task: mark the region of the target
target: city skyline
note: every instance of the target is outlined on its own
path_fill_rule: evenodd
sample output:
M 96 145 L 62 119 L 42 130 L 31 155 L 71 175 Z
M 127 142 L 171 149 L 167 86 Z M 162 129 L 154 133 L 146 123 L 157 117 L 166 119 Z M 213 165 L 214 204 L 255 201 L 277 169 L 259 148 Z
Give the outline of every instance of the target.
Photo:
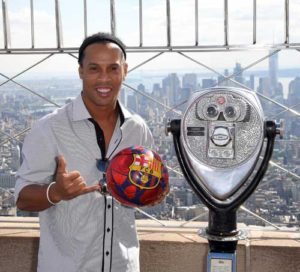
M 284 188 L 280 186 L 283 175 L 278 173 L 276 168 L 269 171 L 262 182 L 262 187 L 250 199 L 247 205 L 253 209 L 258 209 L 258 214 L 263 214 L 269 220 L 275 220 L 277 224 L 294 225 L 298 222 L 295 218 L 291 216 L 291 221 L 281 221 L 282 215 L 286 210 L 290 213 L 287 202 L 291 200 L 290 206 L 295 216 L 300 212 L 300 207 L 296 206 L 300 198 L 300 192 L 298 184 L 290 175 L 285 175 L 286 184 Z M 199 205 L 199 199 L 194 196 L 184 179 L 171 170 L 170 174 L 173 180 L 177 180 L 169 196 L 163 204 L 154 208 L 149 208 L 148 212 L 156 214 L 159 219 L 183 219 L 188 220 L 204 210 Z M 18 91 L 18 96 L 6 91 L 0 94 L 3 105 L 8 105 L 7 102 L 14 106 L 7 110 L 2 110 L 2 122 L 0 122 L 3 131 L 8 131 L 12 135 L 32 124 L 35 119 L 43 116 L 46 112 L 41 112 L 42 106 L 37 107 L 40 103 L 38 97 L 30 96 L 27 98 Z M 127 104 L 131 109 L 136 111 L 149 121 L 149 125 L 155 136 L 156 141 L 160 148 L 160 153 L 167 162 L 170 168 L 176 168 L 177 163 L 171 140 L 163 135 L 164 124 L 163 117 L 157 105 L 147 101 L 147 98 L 136 95 L 134 100 L 129 98 L 130 104 Z M 187 88 L 189 88 L 188 84 L 194 83 L 190 87 L 198 84 L 195 74 L 186 74 L 181 78 L 175 78 L 179 75 L 174 74 L 172 75 L 166 75 L 158 84 L 153 82 L 157 92 L 157 98 L 169 105 L 176 103 L 185 98 L 181 96 L 176 96 L 176 92 L 170 93 L 162 91 L 172 85 L 179 92 Z M 275 161 L 281 165 L 294 172 L 298 160 L 300 160 L 300 149 L 294 148 L 289 143 L 286 155 L 283 152 L 283 143 L 278 142 L 280 149 L 274 151 Z M 51 88 L 46 84 L 44 89 L 41 82 L 36 81 L 38 87 L 43 89 L 42 95 L 51 94 L 53 100 L 57 96 L 67 95 L 68 91 L 74 94 L 74 81 L 62 81 L 52 82 L 52 87 L 55 83 L 57 88 Z M 19 143 L 11 141 L 1 147 L 1 155 L 6 154 L 5 159 L 6 169 L 12 169 L 9 163 L 16 162 L 17 157 L 9 154 L 16 154 L 14 147 Z M 2 168 L 3 173 L 0 174 L 2 186 L 7 186 L 12 182 L 14 177 Z M 23 109 L 25 105 L 29 110 L 36 108 L 37 112 L 32 114 L 33 119 L 27 120 L 29 115 L 22 117 L 26 113 Z M 248 224 L 258 223 L 246 215 L 241 216 Z M 11 207 L 13 203 L 9 195 L 4 195 L 3 199 L 8 198 L 10 204 L 4 203 L 7 207 Z M 164 93 L 175 98 L 164 100 L 162 94 Z M 141 91 L 146 91 L 141 83 L 138 88 Z M 0 134 L 1 143 L 7 136 Z M 244 82 L 246 77 L 240 76 L 238 80 Z M 281 207 L 279 213 L 272 210 L 277 207 Z M 192 205 L 189 209 L 182 207 Z M 205 81 L 207 85 L 212 81 Z M 238 64 L 235 69 L 241 68 Z M 266 188 L 265 183 L 270 184 Z M 201 85 L 205 82 L 200 81 Z M 77 85 L 79 93 L 79 85 Z M 294 126 L 288 125 L 290 128 Z M 300 135 L 300 131 L 296 131 Z
M 236 86 L 222 77 L 235 73 L 234 80 L 278 102 L 293 106 L 300 102 L 299 91 L 300 87 L 299 72 L 300 55 L 299 50 L 277 46 L 279 51 L 274 58 L 267 56 L 273 53 L 274 45 L 285 43 L 284 12 L 284 1 L 275 0 L 257 1 L 257 44 L 259 48 L 249 48 L 255 50 L 196 52 L 165 52 L 148 62 L 148 59 L 157 56 L 158 52 L 150 52 L 128 53 L 129 69 L 133 69 L 125 82 L 142 92 L 148 92 L 163 105 L 150 101 L 131 90 L 123 102 L 146 119 L 159 145 L 160 152 L 172 170 L 178 167 L 172 141 L 164 135 L 164 119 L 173 117 L 168 108 L 176 106 L 187 99 L 195 89 L 210 87 L 218 83 L 228 86 Z M 76 54 L 71 55 L 56 53 L 50 57 L 40 54 L 6 54 L 1 55 L 0 69 L 1 73 L 0 83 L 26 69 L 34 63 L 48 59 L 14 80 L 29 89 L 54 101 L 57 105 L 49 107 L 49 101 L 45 101 L 26 92 L 23 87 L 12 82 L 1 86 L 0 93 L 1 118 L 0 123 L 1 176 L 4 185 L 13 181 L 18 159 L 17 150 L 21 145 L 25 132 L 15 140 L 9 138 L 29 129 L 35 120 L 40 118 L 57 106 L 62 105 L 81 90 Z M 278 165 L 287 171 L 280 172 L 275 166 L 267 173 L 260 189 L 253 197 L 247 205 L 267 217 L 274 218 L 278 223 L 300 225 L 300 192 L 298 184 L 300 156 L 300 151 L 298 143 L 300 136 L 299 119 L 288 112 L 284 112 L 273 103 L 264 101 L 264 108 L 269 115 L 277 114 L 286 119 L 288 133 L 284 141 L 276 141 L 273 158 Z M 168 39 L 167 31 L 166 2 L 170 3 L 170 20 L 172 28 L 170 32 L 170 47 L 183 45 L 197 48 L 194 43 L 195 36 L 193 7 L 196 0 L 163 1 L 143 1 L 144 22 L 143 27 L 144 35 L 143 46 L 166 46 Z M 198 32 L 200 45 L 224 47 L 224 0 L 205 1 L 199 0 L 199 27 Z M 252 1 L 229 1 L 229 44 L 252 45 Z M 7 3 L 10 26 L 9 45 L 15 48 L 30 48 L 30 10 L 26 1 L 11 1 Z M 57 46 L 56 37 L 54 1 L 34 1 L 36 48 L 50 47 L 53 51 Z M 69 1 L 61 1 L 62 37 L 63 45 L 77 48 L 84 36 L 83 23 L 82 1 Z M 117 33 L 129 47 L 139 44 L 138 0 L 129 2 L 120 0 L 116 3 Z M 192 198 L 186 184 L 178 189 L 174 189 L 165 203 L 152 211 L 162 218 L 172 218 L 178 211 L 178 219 L 189 219 L 191 214 L 182 207 L 186 205 L 198 205 L 200 200 Z M 89 0 L 88 5 L 88 34 L 101 30 L 110 31 L 110 22 L 109 1 Z M 300 42 L 300 27 L 298 17 L 300 10 L 300 2 L 290 1 L 290 42 Z M 4 192 L 0 204 L 4 207 L 14 206 L 14 202 L 6 203 Z M 0 26 L 0 50 L 4 44 L 3 24 Z M 175 171 L 171 171 L 171 178 L 181 176 Z M 283 75 L 291 75 L 285 78 L 288 82 L 283 83 Z M 184 111 L 184 105 L 175 110 Z M 148 63 L 136 69 L 144 61 Z M 251 218 L 246 222 L 254 222 Z M 159 70 L 159 77 L 155 76 Z

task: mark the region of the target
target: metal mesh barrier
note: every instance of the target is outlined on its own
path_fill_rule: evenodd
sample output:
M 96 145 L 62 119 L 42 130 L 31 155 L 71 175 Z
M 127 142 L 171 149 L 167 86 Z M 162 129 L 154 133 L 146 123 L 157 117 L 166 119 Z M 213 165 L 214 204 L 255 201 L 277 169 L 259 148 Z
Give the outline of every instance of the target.
M 176 160 L 167 161 L 173 151 L 171 138 L 163 136 L 164 121 L 173 116 L 177 117 L 181 115 L 188 97 L 176 93 L 181 98 L 175 101 L 166 100 L 132 83 L 131 75 L 135 76 L 137 72 L 153 63 L 164 62 L 165 58 L 175 58 L 190 65 L 189 71 L 201 71 L 209 80 L 209 87 L 218 86 L 237 86 L 255 92 L 260 98 L 268 118 L 288 120 L 287 134 L 284 139 L 276 141 L 276 156 L 270 163 L 269 171 L 260 185 L 256 194 L 241 207 L 241 217 L 247 220 L 279 229 L 283 226 L 299 226 L 300 214 L 300 197 L 299 172 L 296 162 L 300 160 L 300 149 L 299 144 L 300 134 L 294 126 L 299 123 L 300 107 L 299 83 L 297 77 L 290 84 L 289 91 L 290 99 L 284 99 L 276 94 L 276 90 L 263 76 L 258 88 L 243 80 L 243 75 L 248 74 L 263 63 L 269 62 L 285 52 L 291 52 L 295 55 L 299 55 L 300 43 L 296 42 L 298 36 L 292 34 L 291 29 L 295 29 L 295 15 L 292 11 L 295 2 L 287 0 L 279 2 L 284 12 L 278 21 L 282 28 L 281 39 L 267 43 L 260 42 L 262 25 L 260 25 L 260 1 L 248 1 L 248 9 L 242 9 L 251 19 L 251 23 L 248 27 L 246 42 L 234 43 L 235 39 L 230 37 L 239 31 L 237 22 L 231 18 L 232 7 L 238 4 L 228 0 L 211 2 L 221 4 L 216 12 L 220 13 L 221 19 L 217 33 L 219 43 L 210 43 L 202 37 L 210 32 L 202 27 L 203 12 L 200 0 L 188 1 L 190 14 L 185 15 L 192 18 L 188 29 L 189 39 L 183 44 L 178 33 L 178 16 L 180 7 L 186 7 L 186 1 L 160 1 L 159 9 L 155 10 L 161 14 L 161 28 L 156 30 L 162 35 L 160 43 L 154 42 L 149 34 L 151 26 L 151 15 L 148 1 L 135 0 L 131 10 L 121 1 L 101 1 L 91 0 L 69 1 L 50 0 L 42 7 L 38 1 L 30 0 L 22 2 L 23 6 L 18 10 L 18 6 L 9 1 L 1 0 L 0 60 L 9 62 L 13 58 L 29 58 L 28 64 L 21 69 L 16 64 L 10 73 L 3 64 L 0 69 L 0 106 L 2 118 L 0 129 L 0 168 L 2 176 L 1 182 L 9 182 L 18 165 L 12 163 L 12 154 L 16 154 L 33 122 L 44 114 L 38 111 L 39 105 L 47 106 L 50 111 L 64 104 L 51 97 L 51 90 L 42 90 L 39 85 L 31 86 L 31 82 L 26 80 L 25 75 L 50 63 L 61 57 L 67 58 L 72 65 L 76 66 L 78 46 L 83 38 L 91 33 L 102 26 L 104 30 L 118 35 L 125 40 L 129 57 L 138 55 L 137 61 L 130 67 L 128 79 L 123 85 L 128 101 L 132 97 L 148 104 L 154 109 L 152 114 L 147 114 L 146 120 L 153 131 L 157 145 L 168 150 L 166 161 L 172 177 L 176 179 L 182 179 L 182 174 Z M 237 65 L 231 75 L 228 71 L 220 72 L 220 68 L 212 66 L 203 55 L 215 58 L 226 56 L 233 53 L 245 55 L 259 52 L 258 56 L 252 57 L 248 64 L 243 67 Z M 176 219 L 175 214 L 187 214 L 188 207 L 177 206 L 169 199 L 170 204 L 165 203 L 156 211 L 152 209 L 137 209 L 139 214 L 148 216 L 154 220 L 163 219 Z M 47 18 L 52 22 L 49 38 L 52 44 L 46 45 L 41 41 L 40 33 L 46 30 L 41 27 L 43 8 L 51 8 Z M 280 205 L 288 207 L 286 213 L 269 214 L 257 204 L 272 197 L 272 193 L 275 199 L 270 205 Z M 67 27 L 70 23 L 65 19 L 68 4 L 74 6 L 74 16 L 80 19 L 73 24 L 81 26 L 76 35 Z M 133 27 L 135 33 L 132 40 L 126 40 L 127 29 L 123 29 L 122 24 L 128 14 L 134 14 L 135 20 Z M 12 192 L 8 185 L 2 185 L 1 194 L 1 204 L 8 208 L 13 207 Z M 24 102 L 27 94 L 36 97 L 34 103 L 30 100 L 31 106 L 17 104 L 10 96 L 10 91 L 14 95 L 24 93 Z M 20 42 L 20 32 L 18 32 L 16 14 L 21 14 L 27 26 L 27 33 L 21 39 L 26 40 L 26 45 Z M 187 218 L 176 218 L 188 220 L 181 227 L 187 226 L 190 221 L 201 220 L 207 215 L 203 206 L 194 217 L 190 214 Z M 280 222 L 272 222 L 272 216 L 277 218 L 288 216 L 288 221 Z M 15 114 L 7 109 L 9 102 L 17 108 Z M 102 21 L 96 17 L 94 9 L 98 9 L 103 15 Z M 76 80 L 73 88 L 80 92 L 80 86 Z M 76 40 L 77 46 L 70 42 L 72 33 Z M 189 189 L 185 187 L 190 200 L 192 197 Z M 290 154 L 297 157 L 289 163 Z M 168 74 L 175 73 L 170 65 Z M 205 88 L 204 82 L 197 90 Z M 173 197 L 177 196 L 174 188 Z M 57 91 L 54 87 L 53 92 Z

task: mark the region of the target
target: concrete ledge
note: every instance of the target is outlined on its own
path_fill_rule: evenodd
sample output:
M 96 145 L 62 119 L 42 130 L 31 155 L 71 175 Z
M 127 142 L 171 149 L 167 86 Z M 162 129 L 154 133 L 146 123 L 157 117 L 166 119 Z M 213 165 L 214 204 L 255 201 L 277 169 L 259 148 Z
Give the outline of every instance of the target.
M 196 222 L 190 223 L 183 228 L 179 225 L 184 222 L 176 222 L 164 221 L 165 227 L 153 221 L 147 220 L 137 220 L 138 231 L 141 247 L 141 272 L 197 272 L 206 271 L 206 258 L 208 251 L 208 244 L 206 239 L 200 237 L 197 233 L 198 229 L 206 226 L 206 223 Z M 300 271 L 300 232 L 271 231 L 264 228 L 256 229 L 247 228 L 249 235 L 247 240 L 240 241 L 238 245 L 237 256 L 237 264 L 239 272 L 283 272 Z M 38 245 L 39 239 L 39 224 L 37 218 L 4 217 L 0 217 L 0 257 L 1 271 L 12 272 L 22 271 L 23 272 L 36 271 Z M 240 228 L 245 227 L 241 224 Z

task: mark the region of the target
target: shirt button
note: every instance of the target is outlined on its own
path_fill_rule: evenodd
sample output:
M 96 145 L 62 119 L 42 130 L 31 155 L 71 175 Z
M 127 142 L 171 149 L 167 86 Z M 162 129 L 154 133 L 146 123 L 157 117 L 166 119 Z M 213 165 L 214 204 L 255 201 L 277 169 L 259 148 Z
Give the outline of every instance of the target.
M 106 251 L 106 256 L 110 255 L 109 254 L 109 251 Z
M 110 232 L 110 228 L 107 228 L 107 232 Z
M 107 208 L 110 209 L 111 207 L 110 203 L 109 205 L 108 203 Z

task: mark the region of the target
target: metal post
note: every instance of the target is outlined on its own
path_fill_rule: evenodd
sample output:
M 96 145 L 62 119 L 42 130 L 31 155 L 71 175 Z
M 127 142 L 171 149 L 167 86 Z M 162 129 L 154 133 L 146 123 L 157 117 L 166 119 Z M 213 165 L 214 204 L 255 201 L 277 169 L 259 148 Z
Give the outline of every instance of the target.
M 87 2 L 88 1 L 84 0 L 83 4 L 84 6 L 84 36 L 86 39 L 87 35 Z
M 166 8 L 167 24 L 167 46 L 170 47 L 171 45 L 171 19 L 170 4 L 170 0 L 166 0 Z
M 256 33 L 257 29 L 256 31 L 257 23 L 257 1 L 255 0 L 253 0 L 253 44 L 256 44 L 257 40 L 256 42 L 256 35 L 257 35 Z
M 220 211 L 209 210 L 209 224 L 207 229 L 208 239 L 210 251 L 207 257 L 207 272 L 220 271 L 236 272 L 236 250 L 238 241 L 237 237 L 238 233 L 237 226 L 237 219 L 236 210 L 232 210 L 226 211 L 218 210 Z M 209 236 L 214 237 L 219 237 L 215 240 L 209 238 Z
M 57 46 L 58 49 L 61 49 L 63 45 L 62 40 L 62 29 L 61 16 L 60 11 L 59 0 L 55 0 L 55 16 L 56 28 Z
M 207 232 L 210 235 L 224 237 L 230 237 L 238 235 L 237 226 L 236 209 L 222 211 L 224 210 L 214 210 L 210 209 L 209 212 L 209 223 L 208 227 Z
M 142 0 L 139 0 L 139 46 L 142 47 L 143 43 L 143 13 L 142 4 Z
M 116 23 L 115 8 L 115 2 L 116 1 L 112 0 L 110 2 L 110 7 L 111 23 L 111 33 L 114 35 L 116 35 Z
M 288 46 L 289 42 L 289 0 L 285 0 L 285 44 L 287 44 Z
M 35 37 L 34 22 L 34 9 L 33 0 L 30 0 L 30 12 L 31 28 L 31 48 L 34 48 L 35 46 Z
M 199 33 L 198 29 L 199 21 L 198 17 L 199 19 L 198 12 L 198 0 L 195 0 L 195 46 L 198 46 L 199 42 Z
M 5 0 L 2 0 L 2 8 L 3 26 L 4 44 L 4 49 L 6 49 L 7 50 L 10 46 L 9 28 L 8 17 L 7 8 L 7 4 Z
M 227 46 L 228 46 L 228 0 L 224 0 L 224 45 Z

